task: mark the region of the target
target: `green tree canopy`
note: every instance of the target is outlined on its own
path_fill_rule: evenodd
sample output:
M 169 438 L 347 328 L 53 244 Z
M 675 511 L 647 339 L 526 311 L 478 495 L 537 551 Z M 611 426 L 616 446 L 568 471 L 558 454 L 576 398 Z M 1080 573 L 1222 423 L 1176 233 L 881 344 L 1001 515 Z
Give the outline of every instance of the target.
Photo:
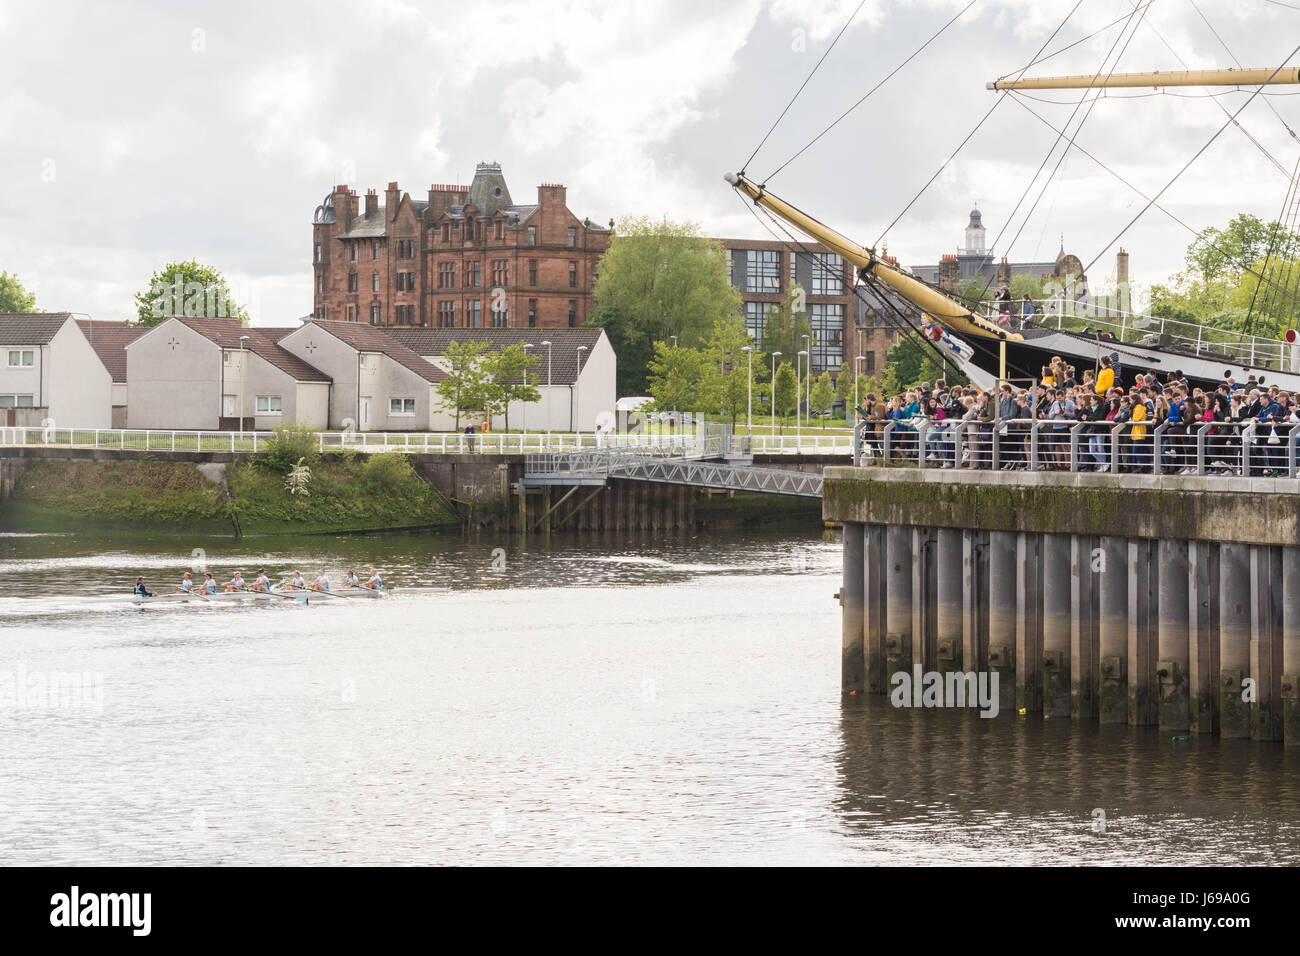
M 778 365 L 775 382 L 775 390 L 773 398 L 774 409 L 778 417 L 783 418 L 793 414 L 798 405 L 799 397 L 797 393 L 798 383 L 792 365 L 788 362 L 783 361 Z
M 485 410 L 494 396 L 493 387 L 488 370 L 490 363 L 486 354 L 488 345 L 482 342 L 469 342 L 461 343 L 453 341 L 448 344 L 445 356 L 447 365 L 446 378 L 434 387 L 443 407 L 455 412 L 455 429 L 459 431 L 462 412 L 475 412 Z
M 654 353 L 649 364 L 648 390 L 654 400 L 653 405 L 655 411 L 701 411 L 703 400 L 707 397 L 702 394 L 705 356 L 701 350 L 661 341 L 655 344 Z
M 755 365 L 762 370 L 762 355 L 756 355 L 751 359 L 745 348 L 754 348 L 754 342 L 748 334 L 744 320 L 738 315 L 721 318 L 716 322 L 704 350 L 705 355 L 703 367 L 704 379 L 702 394 L 705 400 L 702 410 L 715 412 L 730 419 L 733 428 L 738 417 L 746 411 L 750 395 L 749 375 Z
M 823 371 L 819 377 L 815 379 L 811 387 L 809 396 L 810 412 L 817 413 L 829 413 L 835 400 L 835 390 L 828 372 Z M 821 425 L 825 427 L 825 418 Z
M 12 276 L 6 272 L 0 272 L 0 313 L 26 313 L 37 312 L 35 294 L 27 292 L 16 275 Z
M 250 318 L 246 310 L 235 301 L 222 273 L 213 268 L 192 260 L 185 262 L 171 262 L 152 275 L 147 289 L 136 294 L 134 298 L 137 307 L 138 325 L 153 326 L 174 315 L 215 318 L 232 318 L 247 323 Z
M 483 356 L 482 369 L 488 380 L 485 386 L 486 405 L 493 414 L 499 414 L 504 417 L 505 431 L 509 430 L 509 407 L 512 402 L 537 402 L 540 398 L 540 392 L 536 386 L 536 378 L 531 371 L 541 363 L 541 357 L 524 348 L 524 343 L 518 342 Z
M 702 343 L 718 319 L 740 314 L 741 296 L 730 284 L 724 249 L 719 241 L 703 237 L 694 223 L 631 217 L 622 220 L 598 266 L 592 323 L 606 328 L 618 359 L 621 381 L 631 395 L 645 390 L 647 359 L 657 344 L 677 335 L 679 347 Z

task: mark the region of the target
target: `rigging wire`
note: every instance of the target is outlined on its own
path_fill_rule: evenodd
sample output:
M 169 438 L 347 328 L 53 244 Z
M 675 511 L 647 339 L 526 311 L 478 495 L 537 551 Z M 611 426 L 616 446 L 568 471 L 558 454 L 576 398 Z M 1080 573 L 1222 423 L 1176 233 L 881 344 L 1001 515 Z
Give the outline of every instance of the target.
M 1089 268 L 1148 211 L 1151 207 L 1178 179 L 1218 138 L 1227 127 L 1235 122 L 1237 116 L 1249 106 L 1267 83 L 1261 85 L 1238 109 L 1184 165 L 1142 210 L 1106 245 L 1088 267 Z M 1300 44 L 1283 60 L 1283 65 L 1300 52 Z M 1268 77 L 1269 82 L 1285 67 L 1280 65 Z
M 1241 62 L 1235 55 L 1209 20 L 1194 0 L 1189 0 L 1193 8 L 1209 29 L 1219 43 L 1239 68 L 1242 66 Z M 1297 139 L 1296 133 L 1272 104 L 1265 100 L 1268 106 L 1293 139 Z
M 1018 71 L 1016 77 L 1017 81 L 1022 77 L 1025 71 L 1031 67 L 1047 61 L 1099 35 L 1114 26 L 1130 18 L 1132 13 L 1126 13 L 1091 33 L 1045 56 L 1036 57 Z M 996 82 L 1004 80 L 1011 74 L 1009 73 L 997 78 Z M 1150 6 L 1156 0 L 1147 0 L 1146 6 Z
M 890 230 L 897 224 L 963 149 L 1006 98 L 1005 95 L 995 98 L 993 104 L 921 188 L 886 227 L 873 243 L 873 247 L 880 245 Z M 1018 72 L 1016 79 L 1021 78 L 1026 70 L 1039 61 L 1043 52 L 1082 4 L 1084 0 L 1078 0 L 1075 4 L 1035 53 L 1035 57 Z
M 816 73 L 867 1 L 861 0 L 808 75 L 751 154 L 742 167 L 742 174 L 776 128 Z
M 767 176 L 764 183 L 779 173 L 835 127 L 935 41 L 954 23 L 979 1 L 970 0 L 967 4 L 932 35 L 918 48 L 892 70 L 865 94 L 831 123 Z

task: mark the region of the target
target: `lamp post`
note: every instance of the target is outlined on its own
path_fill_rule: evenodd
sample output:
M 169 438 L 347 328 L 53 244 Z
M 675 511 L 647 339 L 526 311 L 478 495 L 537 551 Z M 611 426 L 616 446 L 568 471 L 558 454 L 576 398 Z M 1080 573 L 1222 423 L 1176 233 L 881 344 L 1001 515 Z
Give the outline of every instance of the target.
M 672 343 L 672 347 L 675 348 L 677 347 L 678 335 L 672 335 L 670 336 Z
M 250 337 L 246 334 L 239 337 L 241 353 L 240 384 L 239 419 L 239 431 L 242 438 L 243 431 L 243 423 L 245 404 L 245 386 L 247 370 L 247 348 L 246 344 Z
M 805 419 L 811 427 L 810 417 L 811 415 L 810 398 L 811 364 L 812 357 L 811 354 L 811 348 L 810 335 L 804 334 L 800 337 L 805 340 L 805 350 L 802 354 L 806 355 L 805 364 Z
M 859 380 L 860 376 L 859 363 L 865 360 L 865 356 L 859 355 L 854 358 L 854 412 L 859 403 Z M 846 417 L 849 423 L 855 422 L 851 414 Z
M 521 450 L 526 440 L 527 433 L 526 416 L 526 408 L 528 403 L 521 400 L 522 429 L 524 437 L 521 442 Z M 523 382 L 526 387 L 528 384 L 528 373 L 526 363 L 523 372 Z M 529 343 L 523 343 L 522 347 L 525 352 L 533 348 L 533 344 Z
M 588 346 L 580 346 L 576 347 L 577 369 L 573 392 L 573 403 L 574 407 L 572 421 L 579 449 L 581 448 L 580 425 L 580 379 L 582 371 L 582 352 L 587 350 Z
M 547 436 L 551 434 L 551 408 L 553 399 L 551 390 L 552 382 L 552 373 L 551 350 L 552 344 L 548 339 L 540 343 L 547 348 L 547 368 L 548 372 L 547 379 Z M 547 445 L 549 451 L 549 436 Z
M 748 391 L 747 412 L 747 433 L 752 437 L 752 364 L 753 346 L 745 346 L 741 350 L 747 354 L 747 387 Z
M 805 376 L 805 381 L 810 375 L 810 365 L 811 357 L 806 349 L 798 352 L 798 357 L 806 359 L 808 365 Z M 800 420 L 797 416 L 796 427 L 796 448 L 801 444 Z M 799 394 L 799 382 L 797 377 L 797 384 L 796 405 L 798 406 L 800 397 Z
M 775 393 L 776 367 L 776 358 L 784 354 L 780 351 L 776 351 L 771 354 L 772 366 L 772 385 L 770 399 L 770 407 L 772 419 L 771 432 L 772 436 L 775 437 L 775 420 L 776 416 Z

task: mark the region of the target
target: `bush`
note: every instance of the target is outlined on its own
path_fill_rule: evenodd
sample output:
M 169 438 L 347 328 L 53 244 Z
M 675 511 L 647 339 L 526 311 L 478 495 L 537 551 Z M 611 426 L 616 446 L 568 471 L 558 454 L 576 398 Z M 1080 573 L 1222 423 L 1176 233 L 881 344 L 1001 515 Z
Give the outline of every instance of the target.
M 415 477 L 413 468 L 405 455 L 398 453 L 379 453 L 371 456 L 364 464 L 364 474 L 367 481 L 384 488 L 394 488 L 410 480 Z
M 286 422 L 276 427 L 265 446 L 266 450 L 259 460 L 259 464 L 267 470 L 280 475 L 287 475 L 303 458 L 303 463 L 309 467 L 315 466 L 319 459 L 318 440 L 314 432 L 308 425 L 296 422 Z

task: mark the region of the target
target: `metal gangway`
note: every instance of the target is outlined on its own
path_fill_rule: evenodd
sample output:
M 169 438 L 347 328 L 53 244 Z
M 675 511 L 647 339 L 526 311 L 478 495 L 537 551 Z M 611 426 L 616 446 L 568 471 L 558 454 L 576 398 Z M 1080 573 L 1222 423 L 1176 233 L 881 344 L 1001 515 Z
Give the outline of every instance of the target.
M 702 425 L 698 434 L 667 442 L 661 440 L 637 445 L 611 445 L 596 449 L 525 456 L 524 487 L 564 485 L 605 486 L 610 478 L 616 478 L 720 489 L 811 497 L 820 497 L 822 493 L 822 475 L 776 469 L 753 467 L 748 436 L 733 436 L 729 425 Z

